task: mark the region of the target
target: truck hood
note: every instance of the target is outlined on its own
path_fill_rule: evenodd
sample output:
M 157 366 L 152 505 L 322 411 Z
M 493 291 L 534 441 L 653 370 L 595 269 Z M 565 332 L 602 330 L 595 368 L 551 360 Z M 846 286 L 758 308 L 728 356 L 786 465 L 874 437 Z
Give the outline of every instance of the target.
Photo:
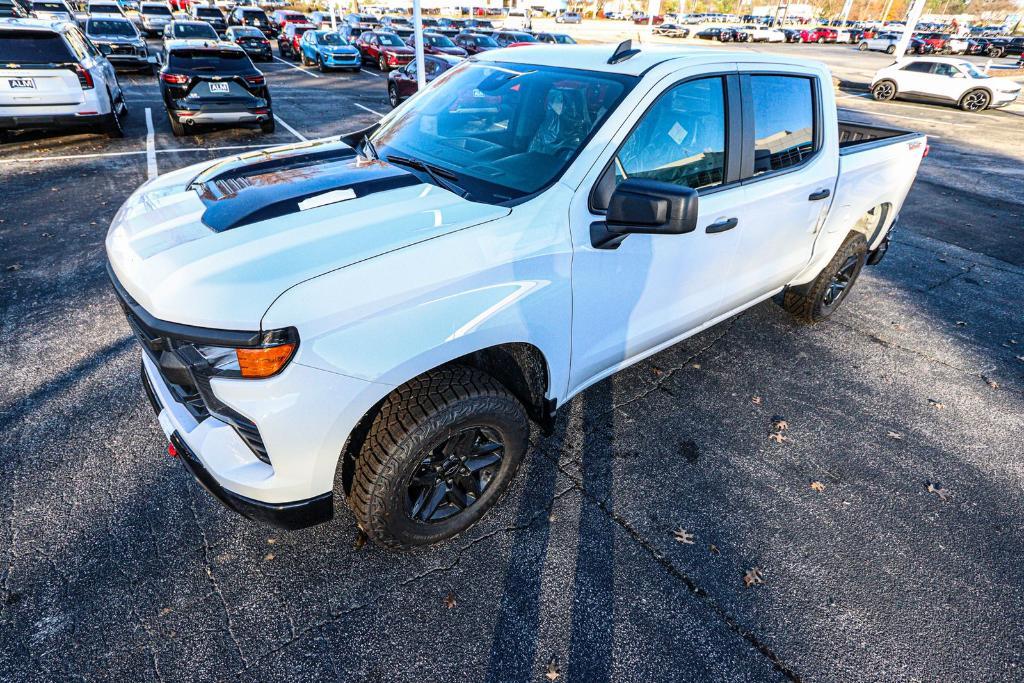
M 322 140 L 246 154 L 184 168 L 147 182 L 130 197 L 112 221 L 105 243 L 113 273 L 130 295 L 150 314 L 164 321 L 228 330 L 258 330 L 262 316 L 276 297 L 293 285 L 325 273 L 432 238 L 505 216 L 510 209 L 468 201 L 445 189 L 425 183 L 401 167 L 361 157 L 339 140 Z

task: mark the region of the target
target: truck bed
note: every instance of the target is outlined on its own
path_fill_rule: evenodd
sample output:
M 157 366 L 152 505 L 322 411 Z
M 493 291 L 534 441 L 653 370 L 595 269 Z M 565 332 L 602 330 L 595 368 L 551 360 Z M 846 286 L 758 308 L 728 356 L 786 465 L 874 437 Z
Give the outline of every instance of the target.
M 840 120 L 838 123 L 840 155 L 843 155 L 915 138 L 920 134 L 908 130 Z

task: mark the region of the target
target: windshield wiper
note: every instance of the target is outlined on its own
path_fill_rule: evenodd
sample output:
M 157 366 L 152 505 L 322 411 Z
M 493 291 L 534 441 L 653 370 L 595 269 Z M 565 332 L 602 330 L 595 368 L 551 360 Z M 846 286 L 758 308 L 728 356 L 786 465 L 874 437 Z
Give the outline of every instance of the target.
M 468 191 L 451 181 L 457 180 L 458 176 L 444 168 L 434 166 L 418 160 L 395 155 L 388 155 L 387 161 L 398 165 L 402 165 L 423 171 L 428 174 L 435 184 L 448 190 L 464 198 L 468 196 Z
M 366 150 L 370 152 L 370 158 L 373 160 L 380 160 L 379 155 L 374 145 L 368 135 L 364 135 L 362 142 L 363 142 L 362 148 L 365 154 Z

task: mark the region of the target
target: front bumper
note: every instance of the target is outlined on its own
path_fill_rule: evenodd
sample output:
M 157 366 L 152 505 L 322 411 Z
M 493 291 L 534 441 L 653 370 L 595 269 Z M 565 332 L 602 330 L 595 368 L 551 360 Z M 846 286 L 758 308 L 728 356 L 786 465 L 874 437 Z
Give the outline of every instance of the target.
M 361 56 L 358 54 L 340 54 L 336 55 L 324 53 L 321 53 L 321 59 L 324 65 L 330 67 L 357 67 L 361 66 Z
M 992 102 L 990 106 L 993 108 L 998 108 L 1007 106 L 1017 101 L 1020 94 L 1020 91 L 1013 93 L 997 92 L 993 93 Z

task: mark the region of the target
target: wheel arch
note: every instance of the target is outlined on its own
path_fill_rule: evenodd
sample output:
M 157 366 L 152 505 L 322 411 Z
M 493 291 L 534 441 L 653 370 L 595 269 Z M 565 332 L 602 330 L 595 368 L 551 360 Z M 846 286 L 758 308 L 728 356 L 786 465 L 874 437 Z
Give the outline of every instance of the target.
M 438 369 L 453 365 L 463 365 L 475 368 L 493 377 L 509 390 L 524 406 L 530 419 L 544 430 L 549 431 L 552 425 L 556 404 L 554 400 L 548 398 L 551 376 L 548 360 L 540 348 L 528 342 L 507 342 L 478 349 L 418 372 L 398 385 L 403 385 Z M 356 459 L 366 440 L 373 422 L 387 399 L 398 387 L 396 386 L 377 401 L 363 414 L 349 434 L 342 448 L 337 467 L 336 481 L 340 481 L 343 491 L 348 495 L 353 480 Z

